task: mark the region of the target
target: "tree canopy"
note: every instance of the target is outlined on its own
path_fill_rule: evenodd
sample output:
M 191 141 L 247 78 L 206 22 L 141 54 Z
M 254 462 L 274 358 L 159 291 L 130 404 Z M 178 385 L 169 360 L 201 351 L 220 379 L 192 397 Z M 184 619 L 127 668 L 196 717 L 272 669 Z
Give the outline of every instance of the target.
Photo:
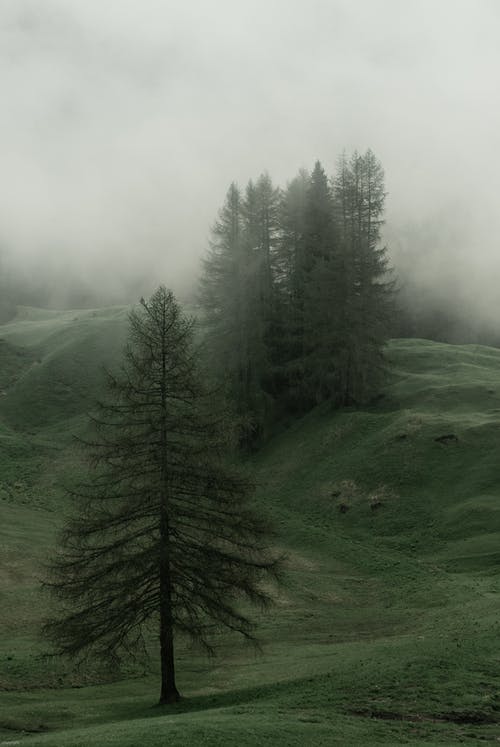
M 391 329 L 394 285 L 381 237 L 385 196 L 383 168 L 372 152 L 340 157 L 335 175 L 330 178 L 318 160 L 311 173 L 303 170 L 283 190 L 274 187 L 268 174 L 248 183 L 244 196 L 233 182 L 213 229 L 210 249 L 204 261 L 200 296 L 210 360 L 216 377 L 223 383 L 241 421 L 241 444 L 247 449 L 259 444 L 282 414 L 302 413 L 326 399 L 336 406 L 354 405 L 368 401 L 379 389 L 384 372 L 383 350 Z

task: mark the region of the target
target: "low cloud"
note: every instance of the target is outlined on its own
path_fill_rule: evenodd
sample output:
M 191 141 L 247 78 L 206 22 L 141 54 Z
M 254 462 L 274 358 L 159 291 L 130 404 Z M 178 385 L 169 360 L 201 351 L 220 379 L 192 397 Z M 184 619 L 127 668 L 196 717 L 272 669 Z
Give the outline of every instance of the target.
M 306 5 L 295 0 L 211 3 L 110 0 L 5 0 L 0 7 L 0 84 L 3 98 L 0 116 L 0 249 L 5 265 L 27 275 L 45 272 L 49 278 L 70 277 L 117 297 L 159 280 L 186 289 L 196 275 L 199 258 L 206 247 L 209 229 L 231 179 L 243 182 L 266 169 L 281 185 L 302 166 L 309 166 L 319 157 L 331 173 L 341 150 L 372 148 L 384 164 L 387 180 L 387 232 L 395 264 L 430 293 L 469 303 L 473 313 L 491 323 L 500 313 L 496 277 L 500 270 L 497 182 L 500 139 L 500 106 L 496 72 L 499 67 L 500 6 L 493 0 L 317 0 Z

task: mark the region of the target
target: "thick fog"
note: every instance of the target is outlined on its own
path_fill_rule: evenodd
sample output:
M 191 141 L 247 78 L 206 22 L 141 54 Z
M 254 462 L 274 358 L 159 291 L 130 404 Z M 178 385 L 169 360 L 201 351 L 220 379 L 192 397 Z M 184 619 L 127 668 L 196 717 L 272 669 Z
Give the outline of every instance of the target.
M 207 241 L 209 229 L 231 179 L 242 183 L 266 169 L 282 185 L 301 167 L 310 167 L 318 157 L 330 173 L 341 150 L 372 148 L 385 167 L 387 186 L 387 241 L 405 284 L 422 287 L 422 297 L 434 291 L 490 322 L 500 316 L 499 186 L 500 160 L 500 2 L 491 0 L 259 0 L 252 2 L 191 0 L 1 0 L 0 74 L 2 103 L 0 110 L 0 255 L 7 273 L 14 267 L 27 277 L 48 275 L 60 288 L 81 282 L 107 290 L 113 299 L 161 280 L 179 289 L 190 288 Z

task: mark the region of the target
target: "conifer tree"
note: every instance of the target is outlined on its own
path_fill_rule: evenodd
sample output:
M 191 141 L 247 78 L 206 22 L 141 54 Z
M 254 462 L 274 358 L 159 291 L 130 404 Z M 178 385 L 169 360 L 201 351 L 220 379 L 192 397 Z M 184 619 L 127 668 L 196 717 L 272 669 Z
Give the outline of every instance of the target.
M 277 337 L 279 333 L 279 307 L 276 289 L 276 276 L 277 246 L 279 235 L 279 213 L 280 191 L 274 187 L 267 172 L 260 176 L 255 184 L 251 181 L 247 186 L 243 208 L 243 231 L 244 241 L 247 248 L 249 306 L 248 311 L 250 319 L 249 329 L 252 336 L 256 338 L 250 347 L 255 353 L 255 389 L 262 392 L 261 400 L 263 407 L 259 417 L 263 428 L 272 410 L 272 400 L 275 394 L 275 374 Z
M 302 269 L 304 253 L 304 245 L 307 202 L 310 185 L 310 174 L 302 169 L 287 186 L 281 196 L 279 215 L 280 232 L 277 253 L 277 285 L 283 296 L 287 296 L 290 302 L 301 295 L 302 285 Z
M 248 243 L 243 236 L 243 201 L 237 184 L 231 183 L 224 204 L 219 213 L 218 219 L 213 227 L 209 251 L 203 262 L 203 269 L 200 286 L 200 302 L 204 313 L 203 324 L 205 331 L 209 362 L 216 379 L 224 383 L 227 396 L 234 406 L 235 414 L 239 417 L 241 440 L 243 444 L 251 442 L 255 428 L 250 413 L 259 409 L 254 400 L 253 369 L 255 350 L 251 350 L 254 338 L 251 333 L 250 320 L 251 295 L 250 278 L 252 267 Z
M 258 518 L 249 505 L 249 482 L 224 463 L 227 437 L 219 414 L 215 418 L 198 369 L 192 341 L 193 325 L 183 314 L 171 292 L 161 287 L 130 316 L 130 336 L 120 373 L 108 376 L 109 399 L 101 405 L 95 421 L 96 437 L 85 445 L 90 451 L 91 477 L 72 492 L 80 510 L 64 531 L 61 549 L 53 564 L 48 586 L 64 606 L 44 628 L 61 653 L 77 656 L 92 650 L 102 657 L 117 657 L 136 651 L 150 629 L 159 636 L 161 671 L 161 704 L 179 700 L 175 676 L 174 638 L 181 633 L 210 648 L 213 629 L 228 628 L 252 639 L 254 625 L 238 604 L 241 598 L 263 605 L 270 601 L 260 582 L 276 572 L 277 564 L 267 548 L 268 530 L 264 519 Z
M 276 323 L 276 305 L 274 289 L 274 258 L 277 230 L 278 193 L 267 175 L 262 175 L 256 183 L 249 182 L 243 200 L 236 186 L 232 185 L 213 231 L 209 253 L 204 261 L 200 298 L 205 317 L 206 342 L 218 378 L 225 381 L 228 394 L 240 419 L 242 445 L 249 449 L 261 438 L 272 409 L 273 380 L 271 347 Z
M 280 230 L 276 254 L 276 266 L 275 289 L 279 311 L 279 325 L 280 333 L 277 339 L 276 355 L 280 363 L 280 383 L 279 392 L 284 410 L 299 409 L 300 392 L 303 376 L 302 355 L 302 304 L 304 293 L 304 264 L 307 202 L 310 183 L 310 174 L 302 169 L 287 186 L 281 197 L 279 215 Z
M 285 197 L 282 213 L 284 222 L 282 257 L 289 260 L 288 272 L 282 274 L 288 281 L 290 304 L 290 357 L 287 364 L 290 386 L 290 396 L 296 409 L 303 411 L 332 394 L 332 370 L 333 362 L 331 312 L 332 306 L 335 302 L 335 234 L 333 197 L 326 173 L 318 160 L 310 176 L 303 173 L 291 184 Z M 299 208 L 296 214 L 292 213 L 294 203 Z
M 327 175 L 318 160 L 312 173 L 307 203 L 305 243 L 308 261 L 308 270 L 304 293 L 303 311 L 304 401 L 307 406 L 318 403 L 325 399 L 335 399 L 334 376 L 336 344 L 335 314 L 337 305 L 338 261 L 337 233 L 335 223 L 333 196 Z
M 380 383 L 383 370 L 383 348 L 387 340 L 393 303 L 394 285 L 390 277 L 386 248 L 380 245 L 385 197 L 383 168 L 369 149 L 364 155 L 355 152 L 349 160 L 345 155 L 340 160 L 335 182 L 335 193 L 340 240 L 338 298 L 338 314 L 335 322 L 338 332 L 337 359 L 337 382 L 339 404 L 350 404 L 364 401 L 376 391 Z

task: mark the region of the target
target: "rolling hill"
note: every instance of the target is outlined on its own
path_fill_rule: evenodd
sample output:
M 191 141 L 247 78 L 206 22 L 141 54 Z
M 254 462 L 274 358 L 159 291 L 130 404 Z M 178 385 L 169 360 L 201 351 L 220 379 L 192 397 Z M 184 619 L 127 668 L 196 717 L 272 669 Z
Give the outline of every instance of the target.
M 52 312 L 23 308 L 0 332 L 0 743 L 73 747 L 91 745 L 268 745 L 477 744 L 500 739 L 499 657 L 500 465 L 500 350 L 476 346 L 453 346 L 422 340 L 392 340 L 387 352 L 390 371 L 386 389 L 370 407 L 335 412 L 323 405 L 276 437 L 248 463 L 259 484 L 255 501 L 274 519 L 287 560 L 286 584 L 276 593 L 276 606 L 260 620 L 261 653 L 257 653 L 231 636 L 221 637 L 218 656 L 210 660 L 181 644 L 179 651 L 179 683 L 186 698 L 177 707 L 154 708 L 157 695 L 156 662 L 131 663 L 120 672 L 108 672 L 95 661 L 86 670 L 47 656 L 37 631 L 47 603 L 38 582 L 69 503 L 62 488 L 83 468 L 72 436 L 85 431 L 86 415 L 102 386 L 102 365 L 115 366 L 126 335 L 126 309 L 118 307 L 103 310 Z

